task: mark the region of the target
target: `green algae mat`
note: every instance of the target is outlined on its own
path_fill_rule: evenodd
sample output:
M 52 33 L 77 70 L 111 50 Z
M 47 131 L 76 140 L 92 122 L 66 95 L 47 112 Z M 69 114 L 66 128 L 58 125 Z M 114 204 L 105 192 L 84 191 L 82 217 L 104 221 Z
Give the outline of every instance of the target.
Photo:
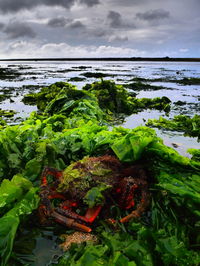
M 129 223 L 112 225 L 105 221 L 103 211 L 92 226 L 92 233 L 98 241 L 92 242 L 74 243 L 64 252 L 59 247 L 61 234 L 73 234 L 74 230 L 55 224 L 47 228 L 57 236 L 53 238 L 57 247 L 57 254 L 53 260 L 49 249 L 49 265 L 125 265 L 129 266 L 138 265 L 200 265 L 199 249 L 200 243 L 200 161 L 199 150 L 191 149 L 192 159 L 182 156 L 172 148 L 165 146 L 152 128 L 142 126 L 132 129 L 127 129 L 115 126 L 116 121 L 146 107 L 147 99 L 139 100 L 126 91 L 124 87 L 108 80 L 86 85 L 81 91 L 74 86 L 63 82 L 56 83 L 44 88 L 40 92 L 24 96 L 24 102 L 30 102 L 38 106 L 39 111 L 31 114 L 28 119 L 18 125 L 10 126 L 2 122 L 0 126 L 0 258 L 1 266 L 8 265 L 36 265 L 34 254 L 36 245 L 21 236 L 29 230 L 34 240 L 34 232 L 43 232 L 44 228 L 39 223 L 37 218 L 37 210 L 39 203 L 40 177 L 45 166 L 53 167 L 61 171 L 71 164 L 86 157 L 94 157 L 109 154 L 117 157 L 120 161 L 128 166 L 135 164 L 141 164 L 148 174 L 148 182 L 151 199 L 148 209 L 137 219 L 132 219 Z M 154 98 L 149 103 L 149 108 L 159 108 L 163 110 L 169 110 L 170 102 L 165 98 Z M 112 205 L 110 209 L 110 215 L 118 220 L 126 215 L 128 211 L 121 210 L 118 206 Z M 191 121 L 191 130 L 186 132 L 193 134 L 200 130 L 196 115 Z M 184 129 L 186 119 L 175 118 L 180 130 Z M 188 119 L 186 128 L 190 123 Z

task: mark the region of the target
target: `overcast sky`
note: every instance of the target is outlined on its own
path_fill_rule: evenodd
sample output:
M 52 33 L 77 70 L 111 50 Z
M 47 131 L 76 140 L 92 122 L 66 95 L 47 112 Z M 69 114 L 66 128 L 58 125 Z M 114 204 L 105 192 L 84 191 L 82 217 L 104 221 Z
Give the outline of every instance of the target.
M 138 56 L 145 57 L 151 56 L 190 57 L 200 57 L 200 0 L 0 0 L 0 58 L 63 57 L 121 57 L 125 56 L 132 57 Z

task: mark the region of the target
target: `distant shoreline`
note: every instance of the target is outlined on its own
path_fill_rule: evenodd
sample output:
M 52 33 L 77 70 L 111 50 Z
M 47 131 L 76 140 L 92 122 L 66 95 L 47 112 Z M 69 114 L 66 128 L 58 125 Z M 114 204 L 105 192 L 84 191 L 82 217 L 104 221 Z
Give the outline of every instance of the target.
M 144 58 L 140 57 L 131 57 L 129 58 L 125 57 L 117 58 L 107 57 L 105 58 L 24 58 L 6 59 L 0 59 L 0 62 L 5 62 L 24 61 L 33 61 L 37 62 L 44 61 L 134 61 L 155 61 L 161 62 L 159 61 L 170 62 L 200 62 L 200 58 L 174 58 L 166 57 L 152 58 L 148 57 Z

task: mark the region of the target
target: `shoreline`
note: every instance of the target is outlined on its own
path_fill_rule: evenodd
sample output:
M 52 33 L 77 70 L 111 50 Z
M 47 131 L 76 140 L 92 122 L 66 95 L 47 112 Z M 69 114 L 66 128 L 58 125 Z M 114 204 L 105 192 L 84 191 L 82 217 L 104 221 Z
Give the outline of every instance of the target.
M 148 57 L 144 58 L 140 57 L 131 57 L 129 58 L 125 57 L 117 58 L 107 57 L 103 57 L 101 58 L 24 58 L 6 59 L 0 59 L 0 62 L 5 62 L 24 61 L 31 61 L 29 62 L 36 61 L 60 61 L 131 61 L 133 62 L 138 61 L 142 61 L 165 62 L 200 62 L 200 58 L 172 58 L 166 57 L 152 58 Z

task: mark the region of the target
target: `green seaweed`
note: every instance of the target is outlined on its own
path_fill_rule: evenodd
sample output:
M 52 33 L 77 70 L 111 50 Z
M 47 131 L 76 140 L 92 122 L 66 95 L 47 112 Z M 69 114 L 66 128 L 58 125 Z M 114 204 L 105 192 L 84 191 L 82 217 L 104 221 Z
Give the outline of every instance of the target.
M 185 77 L 182 79 L 173 79 L 169 77 L 161 78 L 139 78 L 137 77 L 130 80 L 131 81 L 133 82 L 133 87 L 135 83 L 139 83 L 139 88 L 142 81 L 143 82 L 168 82 L 177 83 L 185 85 L 199 85 L 200 83 L 200 78 L 192 77 Z M 136 86 L 137 88 L 137 85 Z
M 189 116 L 183 115 L 177 115 L 179 116 L 175 116 L 172 120 L 168 120 L 162 117 L 161 116 L 158 120 L 154 119 L 149 119 L 147 123 L 145 124 L 148 126 L 162 128 L 169 130 L 172 130 L 184 132 L 185 135 L 194 137 L 198 137 L 199 140 L 200 138 L 200 116 L 198 115 L 194 115 L 191 119 Z
M 200 161 L 200 149 L 188 149 L 188 151 L 192 156 L 192 160 L 196 161 Z
M 198 232 L 200 228 L 199 221 L 200 192 L 199 175 L 200 169 L 199 150 L 190 150 L 194 157 L 190 159 L 182 156 L 173 149 L 166 146 L 153 129 L 146 127 L 140 127 L 133 129 L 125 129 L 121 127 L 111 127 L 110 116 L 121 113 L 128 114 L 158 104 L 155 108 L 159 108 L 160 104 L 164 106 L 171 103 L 168 98 L 140 99 L 133 97 L 121 86 L 109 81 L 103 81 L 90 84 L 80 91 L 73 86 L 63 82 L 54 84 L 34 95 L 39 108 L 43 113 L 32 113 L 28 119 L 18 125 L 2 127 L 0 133 L 0 176 L 2 192 L 7 185 L 11 186 L 8 196 L 1 192 L 2 214 L 0 221 L 0 255 L 3 260 L 3 265 L 9 265 L 9 259 L 19 223 L 37 207 L 38 199 L 36 192 L 39 186 L 41 173 L 45 165 L 69 172 L 74 178 L 80 178 L 80 172 L 73 172 L 71 163 L 82 159 L 86 156 L 97 156 L 108 153 L 113 153 L 128 166 L 137 163 L 144 166 L 148 174 L 148 182 L 152 196 L 150 208 L 138 221 L 132 221 L 126 225 L 119 225 L 117 232 L 110 226 L 106 224 L 103 216 L 99 216 L 94 232 L 99 238 L 99 244 L 92 244 L 72 245 L 70 249 L 65 252 L 57 265 L 178 265 L 199 265 L 200 261 L 198 250 L 200 242 Z M 181 116 L 177 119 L 180 131 L 183 127 L 183 123 L 194 135 L 199 133 L 199 115 L 192 118 Z M 86 203 L 92 206 L 103 201 L 104 189 L 100 184 L 86 194 Z M 112 205 L 110 212 L 119 219 L 128 213 Z M 16 184 L 12 176 L 16 174 L 21 181 Z M 28 189 L 32 181 L 36 187 Z M 99 175 L 99 164 L 94 173 Z M 87 185 L 87 177 L 83 185 Z M 108 126 L 102 124 L 107 122 Z
M 12 110 L 2 110 L 0 107 L 0 115 L 1 117 L 12 118 L 16 113 L 16 111 Z
M 80 82 L 85 80 L 85 78 L 79 77 L 73 77 L 68 80 L 70 82 Z
M 126 87 L 131 90 L 137 91 L 141 91 L 152 90 L 154 91 L 163 89 L 172 90 L 171 88 L 167 88 L 162 86 L 158 86 L 152 85 L 146 83 L 142 83 L 142 82 L 138 80 L 137 82 L 133 82 L 131 83 L 125 84 L 125 88 Z
M 162 97 L 157 97 L 152 99 L 148 98 L 139 98 L 141 99 L 136 98 L 132 100 L 132 107 L 134 111 L 135 109 L 137 113 L 140 110 L 149 109 L 153 109 L 162 110 L 166 112 L 167 114 L 170 111 L 171 107 L 171 101 L 168 97 L 164 96 Z
M 0 67 L 0 80 L 7 80 L 5 79 L 11 80 L 9 79 L 14 79 L 20 76 L 21 74 L 17 71 L 16 70 L 9 67 L 3 68 L 5 67 Z
M 129 92 L 121 85 L 117 85 L 113 82 L 108 80 L 103 80 L 84 86 L 82 90 L 78 90 L 75 86 L 63 82 L 52 84 L 51 86 L 44 88 L 39 92 L 25 95 L 23 99 L 24 103 L 29 104 L 36 104 L 39 110 L 50 114 L 61 113 L 71 118 L 80 116 L 87 120 L 95 119 L 104 122 L 110 121 L 120 117 L 120 115 L 127 115 L 141 111 L 147 108 L 154 109 L 163 110 L 166 112 L 170 112 L 170 100 L 166 97 L 150 99 L 146 98 L 138 99 Z
M 11 181 L 4 179 L 0 187 L 1 196 L 0 199 L 1 214 L 0 221 L 0 266 L 6 266 L 12 251 L 13 244 L 18 227 L 23 218 L 32 213 L 32 211 L 38 207 L 39 198 L 36 194 L 37 189 L 32 187 L 31 182 L 19 175 L 13 177 Z M 15 203 L 13 207 L 11 203 Z
M 98 72 L 84 72 L 86 73 L 82 73 L 81 75 L 87 78 L 100 78 L 109 77 L 107 76 L 112 77 L 114 76 L 114 74 L 110 74 Z
M 5 126 L 6 125 L 6 121 L 4 120 L 0 117 L 0 126 Z
M 130 114 L 131 112 L 131 102 L 132 98 L 125 88 L 121 85 L 117 85 L 113 82 L 108 80 L 102 80 L 99 82 L 95 82 L 91 84 L 87 84 L 83 89 L 88 91 L 97 97 L 100 108 L 101 108 L 106 111 L 107 110 L 108 110 L 114 113 L 121 113 Z
M 178 80 L 178 83 L 186 85 L 200 85 L 200 78 L 192 77 L 188 78 L 186 77 L 181 80 Z
M 54 84 L 53 84 L 48 87 L 43 87 L 40 92 L 36 93 L 33 93 L 25 95 L 22 100 L 24 103 L 37 104 L 38 109 L 42 111 L 44 111 L 48 103 L 54 99 L 58 94 L 66 92 L 67 94 L 68 90 L 70 90 L 75 88 L 75 86 L 65 82 L 58 82 Z

